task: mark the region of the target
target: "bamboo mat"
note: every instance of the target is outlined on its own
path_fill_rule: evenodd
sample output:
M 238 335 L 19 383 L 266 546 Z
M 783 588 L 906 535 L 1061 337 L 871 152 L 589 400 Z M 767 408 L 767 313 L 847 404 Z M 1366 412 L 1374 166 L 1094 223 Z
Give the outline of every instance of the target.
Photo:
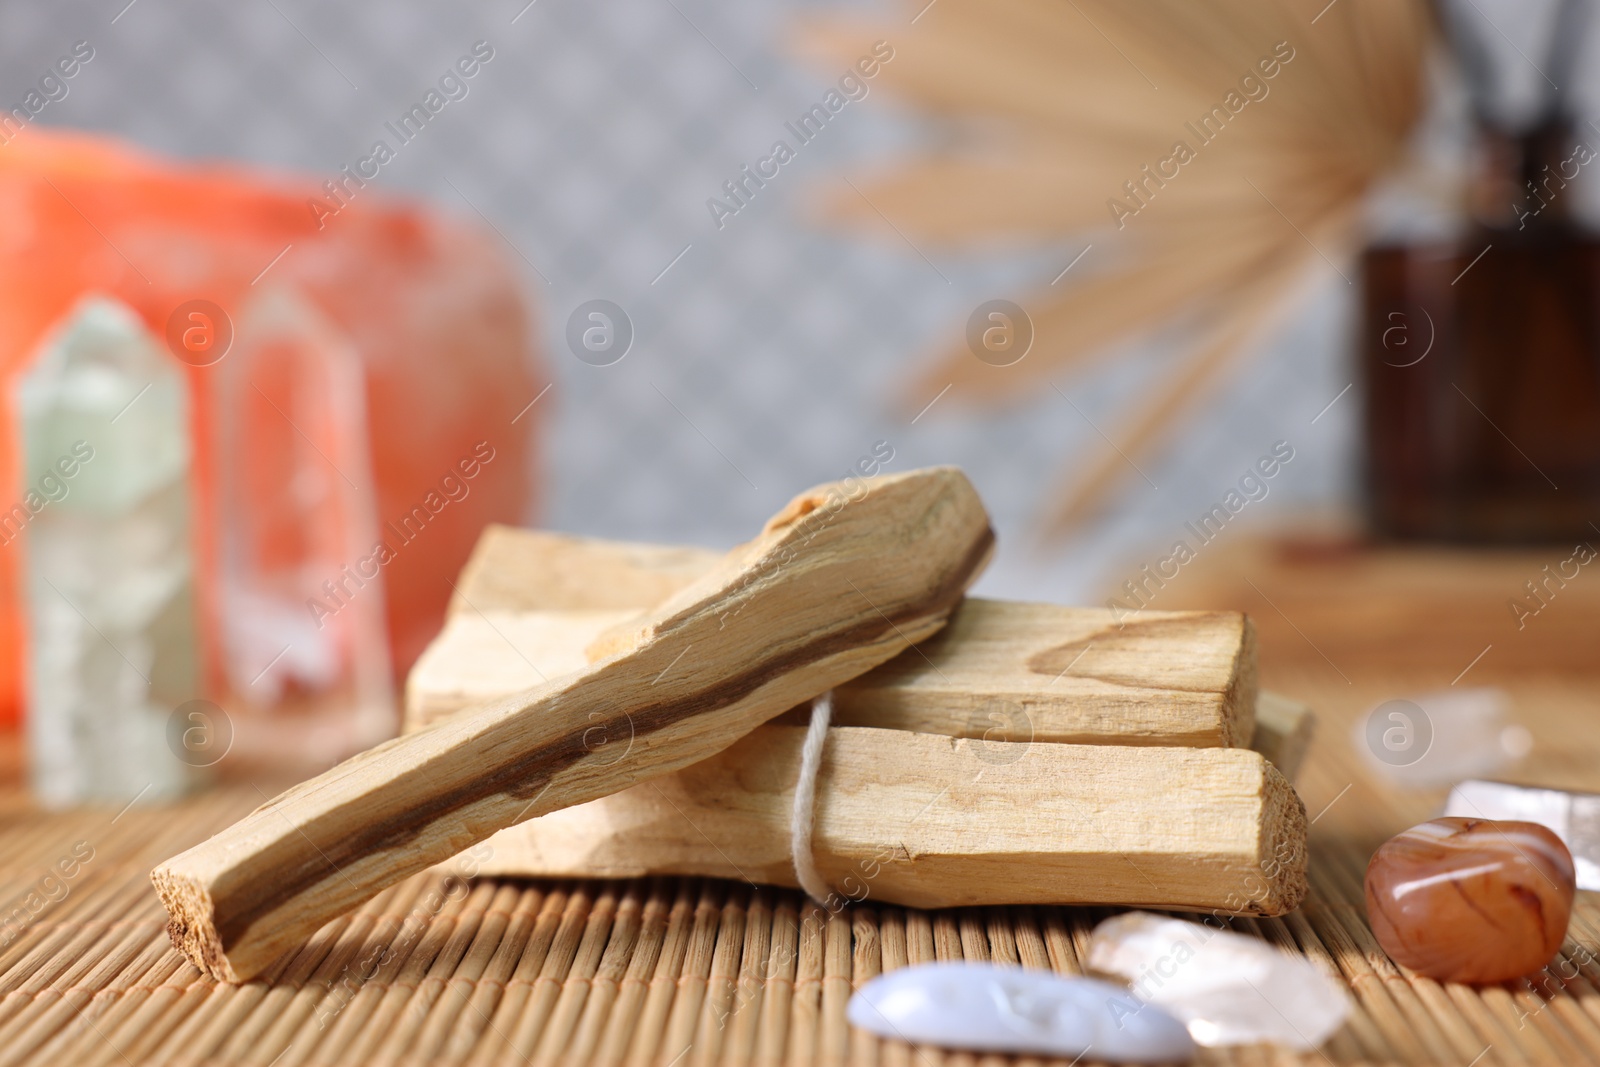
M 927 912 L 862 904 L 831 914 L 786 891 L 718 881 L 668 879 L 622 883 L 450 882 L 434 873 L 415 877 L 320 934 L 263 980 L 229 988 L 202 977 L 166 944 L 163 913 L 147 881 L 150 866 L 262 802 L 255 790 L 236 786 L 178 806 L 41 816 L 13 786 L 0 801 L 0 888 L 8 913 L 33 894 L 44 905 L 30 923 L 5 927 L 0 952 L 0 1064 L 403 1063 L 797 1063 L 970 1064 L 975 1058 L 879 1040 L 846 1027 L 843 1008 L 853 988 L 881 971 L 931 959 L 988 959 L 1076 974 L 1085 936 L 1106 909 L 1004 907 Z M 1298 1056 L 1261 1048 L 1204 1052 L 1204 1063 L 1422 1063 L 1600 1062 L 1600 907 L 1595 894 L 1581 893 L 1569 940 L 1544 980 L 1479 991 L 1409 977 L 1386 959 L 1371 938 L 1361 906 L 1361 877 L 1369 851 L 1386 833 L 1431 814 L 1436 795 L 1389 798 L 1350 759 L 1340 731 L 1325 728 L 1300 784 L 1313 825 L 1312 895 L 1299 911 L 1281 920 L 1235 920 L 1235 928 L 1301 952 L 1348 984 L 1358 1006 L 1350 1022 L 1321 1052 Z M 46 880 L 60 859 L 87 853 L 71 879 Z M 1546 691 L 1547 706 L 1584 699 L 1582 692 Z
M 856 1063 L 906 1067 L 1010 1062 L 878 1040 L 845 1025 L 844 1007 L 852 990 L 879 972 L 924 960 L 983 959 L 1075 974 L 1087 933 L 1108 909 L 1002 907 L 921 912 L 866 902 L 831 915 L 789 891 L 702 879 L 580 884 L 488 879 L 456 884 L 435 873 L 415 877 L 325 930 L 261 980 L 227 988 L 202 977 L 168 946 L 149 867 L 261 803 L 263 792 L 238 784 L 176 806 L 42 815 L 31 808 L 17 776 L 15 741 L 0 741 L 0 1064 L 556 1064 Z M 1478 990 L 1413 977 L 1387 960 L 1370 935 L 1360 899 L 1367 856 L 1383 838 L 1435 813 L 1443 793 L 1394 791 L 1368 774 L 1349 741 L 1350 724 L 1381 700 L 1446 686 L 1459 668 L 1449 656 L 1418 656 L 1426 667 L 1372 671 L 1330 649 L 1342 648 L 1309 621 L 1310 630 L 1263 631 L 1263 682 L 1317 707 L 1320 731 L 1297 785 L 1312 818 L 1311 896 L 1300 910 L 1280 920 L 1235 920 L 1234 928 L 1303 954 L 1347 985 L 1356 1008 L 1348 1024 L 1318 1052 L 1296 1055 L 1264 1047 L 1201 1051 L 1204 1064 L 1415 1064 L 1600 1063 L 1600 894 L 1581 893 L 1562 955 L 1537 979 Z M 1498 676 L 1486 655 L 1465 682 L 1504 684 L 1535 741 L 1531 756 L 1505 777 L 1600 789 L 1600 687 L 1592 675 L 1518 667 Z M 58 863 L 90 850 L 69 879 L 48 880 Z M 38 913 L 4 926 L 31 894 Z

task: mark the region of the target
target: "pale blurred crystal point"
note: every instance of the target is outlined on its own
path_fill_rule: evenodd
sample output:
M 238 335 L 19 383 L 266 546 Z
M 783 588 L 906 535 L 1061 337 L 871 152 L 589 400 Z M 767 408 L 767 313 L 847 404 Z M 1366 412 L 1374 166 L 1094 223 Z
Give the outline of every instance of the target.
M 980 963 L 944 962 L 909 966 L 872 979 L 851 997 L 846 1011 L 850 1024 L 890 1039 L 976 1051 L 1025 1053 L 1074 1058 L 1086 1055 L 1097 1061 L 1128 1063 L 1172 1063 L 1190 1060 L 1194 1047 L 1182 1024 L 1163 1010 L 1133 998 L 1126 990 L 1103 981 Z
M 1455 785 L 1446 801 L 1443 816 L 1502 821 L 1526 821 L 1543 825 L 1557 835 L 1571 852 L 1575 870 L 1577 889 L 1600 890 L 1600 794 L 1572 792 L 1489 781 L 1469 780 Z
M 385 622 L 385 565 L 404 544 L 378 524 L 362 362 L 348 337 L 307 298 L 291 287 L 268 288 L 242 309 L 233 350 L 214 367 L 215 453 L 219 479 L 212 503 L 218 539 L 221 637 L 240 755 L 309 773 L 392 737 L 398 724 Z
M 1084 964 L 1089 970 L 1118 976 L 1130 982 L 1133 995 L 1163 1008 L 1186 1023 L 1190 1035 L 1202 1046 L 1221 1046 L 1269 1042 L 1304 1050 L 1316 1049 L 1344 1023 L 1351 1006 L 1342 986 L 1303 958 L 1288 954 L 1262 940 L 1206 925 L 1144 912 L 1132 912 L 1103 921 L 1093 931 Z
M 1533 746 L 1530 732 L 1512 721 L 1510 696 L 1502 689 L 1490 687 L 1460 687 L 1383 702 L 1354 725 L 1351 740 L 1369 768 L 1393 784 L 1418 790 L 1448 786 L 1464 779 L 1494 774 L 1525 756 Z
M 120 805 L 178 795 L 193 781 L 194 768 L 167 743 L 172 710 L 195 697 L 197 682 L 189 496 L 189 404 L 186 380 L 130 309 L 107 299 L 90 298 L 79 304 L 46 343 L 16 389 L 22 439 L 24 497 L 0 519 L 0 537 L 26 537 L 29 700 L 27 711 L 32 775 L 36 794 L 49 806 L 98 801 Z

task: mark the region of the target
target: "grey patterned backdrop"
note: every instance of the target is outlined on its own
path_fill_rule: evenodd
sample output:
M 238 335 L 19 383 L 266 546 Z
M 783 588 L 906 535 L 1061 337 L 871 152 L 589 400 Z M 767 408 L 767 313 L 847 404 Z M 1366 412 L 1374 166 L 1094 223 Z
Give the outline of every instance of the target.
M 173 156 L 230 158 L 330 175 L 355 158 L 479 39 L 493 47 L 493 59 L 376 180 L 471 219 L 481 214 L 510 245 L 537 315 L 553 386 L 543 399 L 547 490 L 539 520 L 556 528 L 603 535 L 724 545 L 746 537 L 797 488 L 840 475 L 880 438 L 894 445 L 894 469 L 941 462 L 964 465 L 992 505 L 1002 554 L 981 588 L 992 594 L 1075 600 L 1099 591 L 1119 569 L 1167 545 L 1278 438 L 1293 442 L 1297 458 L 1250 517 L 1342 501 L 1350 491 L 1357 407 L 1355 390 L 1316 418 L 1349 381 L 1344 321 L 1351 290 L 1331 270 L 1308 280 L 1301 309 L 1182 429 L 1175 447 L 1127 481 L 1112 510 L 1088 532 L 1060 550 L 1037 551 L 1032 526 L 1066 459 L 1090 451 L 1114 411 L 1164 371 L 1165 344 L 1131 348 L 1110 372 L 1008 413 L 975 414 L 947 397 L 914 422 L 894 404 L 912 367 L 960 330 L 979 301 L 1023 293 L 1054 277 L 1080 249 L 1045 245 L 962 256 L 914 249 L 890 233 L 846 234 L 816 227 L 807 210 L 817 191 L 938 133 L 879 91 L 852 105 L 720 231 L 704 203 L 745 163 L 753 162 L 839 75 L 795 60 L 788 42 L 796 17 L 817 7 L 787 0 L 722 5 L 708 0 L 508 0 L 485 4 L 315 4 L 302 0 L 95 0 L 37 3 L 0 3 L 0 100 L 10 106 L 74 40 L 89 40 L 96 55 L 39 121 L 112 133 Z M 578 304 L 601 297 L 624 307 L 638 332 L 628 357 L 609 367 L 588 366 L 566 348 L 565 321 Z M 915 35 L 908 9 L 881 8 Z

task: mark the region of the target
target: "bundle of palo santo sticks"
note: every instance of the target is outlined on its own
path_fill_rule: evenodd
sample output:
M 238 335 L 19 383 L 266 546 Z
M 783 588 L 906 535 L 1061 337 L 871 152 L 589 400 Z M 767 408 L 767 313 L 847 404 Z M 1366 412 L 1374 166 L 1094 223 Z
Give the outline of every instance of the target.
M 835 710 L 817 772 L 809 857 L 838 900 L 870 898 L 915 906 L 1048 902 L 1145 905 L 1273 915 L 1292 909 L 1305 893 L 1306 813 L 1289 783 L 1311 727 L 1306 708 L 1257 691 L 1251 623 L 1239 613 L 1148 613 L 1119 625 L 1106 611 L 964 598 L 992 551 L 993 535 L 977 495 L 959 470 L 936 468 L 819 487 L 797 497 L 753 541 L 722 556 L 695 549 L 613 543 L 501 528 L 487 530 L 459 583 L 448 624 L 409 678 L 405 735 L 306 782 L 153 872 L 174 942 L 211 975 L 240 981 L 391 883 L 473 846 L 482 874 L 581 877 L 700 874 L 796 885 L 791 827 L 809 701 L 831 691 Z
M 1235 612 L 1152 612 L 1118 625 L 1109 610 L 965 598 L 941 633 L 838 688 L 816 794 L 813 857 L 838 896 L 928 907 L 997 903 L 1166 904 L 1274 914 L 1293 908 L 1301 893 L 1305 821 L 1289 784 L 1310 739 L 1311 715 L 1303 704 L 1255 688 L 1255 642 L 1248 618 Z M 703 549 L 595 540 L 509 527 L 489 527 L 459 580 L 446 625 L 410 673 L 405 730 L 417 731 L 480 703 L 580 669 L 605 647 L 606 635 L 716 565 L 719 555 Z M 499 832 L 474 862 L 485 875 L 622 878 L 654 874 L 706 875 L 795 886 L 789 827 L 808 709 L 798 707 L 711 759 L 666 777 Z M 618 734 L 592 730 L 585 742 L 608 759 L 625 760 L 638 740 L 624 726 Z

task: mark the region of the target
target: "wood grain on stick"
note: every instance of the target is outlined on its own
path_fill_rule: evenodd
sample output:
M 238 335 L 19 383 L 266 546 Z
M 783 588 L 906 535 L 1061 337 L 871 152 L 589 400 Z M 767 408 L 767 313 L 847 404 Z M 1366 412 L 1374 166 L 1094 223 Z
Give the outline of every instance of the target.
M 1076 903 L 1206 909 L 1274 916 L 1296 907 L 1306 891 L 1306 816 L 1289 782 L 1254 750 L 1090 746 L 958 739 L 893 730 L 841 727 L 830 729 L 817 786 L 813 854 L 826 881 L 839 896 L 923 907 L 1018 903 Z M 654 874 L 700 875 L 795 886 L 788 833 L 804 729 L 766 724 L 714 758 L 597 801 L 555 812 L 492 837 L 483 872 L 526 876 L 623 878 Z
M 508 825 L 609 794 L 712 756 L 764 721 L 875 666 L 939 629 L 992 552 L 993 535 L 981 503 L 966 477 L 952 468 L 936 468 L 853 483 L 821 486 L 792 500 L 752 542 L 735 550 L 659 606 L 639 626 L 630 650 L 534 689 L 470 710 L 436 726 L 383 744 L 283 794 L 232 827 L 156 868 L 151 876 L 169 913 L 171 939 L 201 969 L 222 980 L 246 980 L 333 919 L 410 874 L 455 854 Z M 611 739 L 630 739 L 620 756 Z
M 968 598 L 943 632 L 836 690 L 834 721 L 843 726 L 868 726 L 998 740 L 1032 740 L 1061 743 L 1228 747 L 1247 745 L 1252 733 L 1257 681 L 1254 636 L 1249 619 L 1236 612 L 1150 613 L 1119 625 L 1109 610 Z
M 1109 610 L 967 598 L 941 633 L 835 691 L 835 723 L 1001 740 L 1234 747 L 1251 742 L 1256 698 L 1256 655 L 1253 625 L 1237 612 L 1148 612 L 1120 625 Z M 413 670 L 407 685 L 407 728 L 425 725 L 469 706 L 584 666 L 584 646 L 632 616 L 620 591 L 631 591 L 640 610 L 657 587 L 638 575 L 658 559 L 668 567 L 655 577 L 691 578 L 693 550 L 621 544 L 501 528 L 487 532 L 459 586 L 463 599 L 496 607 L 456 612 Z M 494 576 L 493 591 L 477 591 Z

